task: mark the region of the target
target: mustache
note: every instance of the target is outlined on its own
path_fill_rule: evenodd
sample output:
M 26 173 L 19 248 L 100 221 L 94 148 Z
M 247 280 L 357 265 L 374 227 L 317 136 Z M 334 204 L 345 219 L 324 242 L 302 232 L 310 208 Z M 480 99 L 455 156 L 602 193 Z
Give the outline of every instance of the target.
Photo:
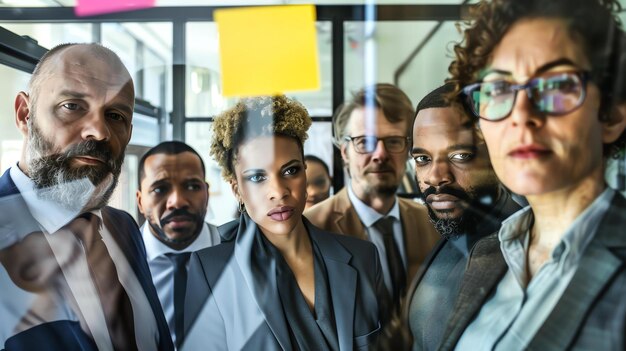
M 438 195 L 445 194 L 454 196 L 467 203 L 471 203 L 471 199 L 470 195 L 466 192 L 460 189 L 453 187 L 444 185 L 436 189 L 434 186 L 430 186 L 422 192 L 423 200 L 425 200 L 430 195 Z
M 382 172 L 380 171 L 387 172 L 392 172 L 395 170 L 386 163 L 384 163 L 378 166 L 374 166 L 366 168 L 366 172 Z
M 116 160 L 110 158 L 112 151 L 109 142 L 93 140 L 89 140 L 70 146 L 67 150 L 57 155 L 56 156 L 57 161 L 67 160 L 79 156 L 88 156 L 103 160 L 109 171 L 111 171 L 117 168 Z
M 192 213 L 185 209 L 176 209 L 169 214 L 163 217 L 160 221 L 161 227 L 170 222 L 173 218 L 178 217 L 186 217 L 190 219 L 190 220 L 197 221 L 198 217 L 199 216 L 193 213 Z

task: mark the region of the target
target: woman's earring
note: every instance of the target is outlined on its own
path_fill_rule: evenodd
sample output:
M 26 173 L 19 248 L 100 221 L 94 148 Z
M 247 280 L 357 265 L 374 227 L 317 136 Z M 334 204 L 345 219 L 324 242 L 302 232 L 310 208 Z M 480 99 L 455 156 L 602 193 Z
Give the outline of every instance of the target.
M 242 213 L 246 212 L 246 210 L 245 206 L 243 202 L 240 202 L 238 205 L 238 209 L 239 213 L 244 214 Z

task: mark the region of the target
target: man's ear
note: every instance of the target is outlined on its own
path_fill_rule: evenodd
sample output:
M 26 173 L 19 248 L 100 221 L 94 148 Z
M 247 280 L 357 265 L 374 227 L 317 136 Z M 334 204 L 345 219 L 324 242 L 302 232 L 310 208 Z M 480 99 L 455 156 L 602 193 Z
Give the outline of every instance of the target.
M 143 208 L 142 201 L 142 194 L 140 189 L 139 188 L 136 192 L 136 198 L 137 206 L 141 214 L 145 215 Z
M 15 112 L 15 122 L 18 129 L 24 137 L 28 137 L 28 120 L 31 114 L 30 102 L 30 98 L 28 94 L 22 91 L 16 96 L 14 104 Z
M 602 122 L 602 140 L 604 144 L 610 144 L 616 141 L 624 131 L 626 128 L 626 102 L 617 105 L 612 108 L 611 113 L 610 119 L 606 121 Z
M 341 143 L 340 150 L 341 154 L 344 164 L 347 165 L 349 160 L 349 158 L 347 154 L 348 151 L 347 150 L 348 143 L 343 143 L 342 145 Z

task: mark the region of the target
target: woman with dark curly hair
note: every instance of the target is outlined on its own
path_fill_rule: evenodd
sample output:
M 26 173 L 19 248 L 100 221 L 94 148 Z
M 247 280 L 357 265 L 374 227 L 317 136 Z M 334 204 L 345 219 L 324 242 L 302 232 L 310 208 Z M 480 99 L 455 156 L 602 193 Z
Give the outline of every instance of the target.
M 305 108 L 300 104 L 283 96 L 244 99 L 214 120 L 211 153 L 222 168 L 224 178 L 229 182 L 240 205 L 241 218 L 220 228 L 223 244 L 194 253 L 191 259 L 185 313 L 186 338 L 183 344 L 183 350 L 365 350 L 372 346 L 380 327 L 378 296 L 384 292 L 377 252 L 372 243 L 326 232 L 311 225 L 302 215 L 306 201 L 306 180 L 303 146 L 311 120 Z
M 494 170 L 503 183 L 514 192 L 525 196 L 530 205 L 505 221 L 498 233 L 481 241 L 474 247 L 454 313 L 449 323 L 441 349 L 478 350 L 557 350 L 574 349 L 597 350 L 624 350 L 626 344 L 626 199 L 606 185 L 604 177 L 607 158 L 622 149 L 626 124 L 626 92 L 624 88 L 625 48 L 624 31 L 616 15 L 620 9 L 619 2 L 610 0 L 494 0 L 480 2 L 473 13 L 474 20 L 465 31 L 463 42 L 455 47 L 456 60 L 450 67 L 452 78 L 473 110 L 487 145 Z

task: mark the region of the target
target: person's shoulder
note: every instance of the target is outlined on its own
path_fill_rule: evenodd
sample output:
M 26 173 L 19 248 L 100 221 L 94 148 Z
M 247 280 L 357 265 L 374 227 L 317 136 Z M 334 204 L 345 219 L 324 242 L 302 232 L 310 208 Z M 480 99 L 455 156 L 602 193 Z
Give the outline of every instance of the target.
M 213 246 L 204 248 L 194 252 L 198 257 L 201 261 L 205 261 L 209 260 L 213 261 L 217 260 L 228 259 L 233 251 L 235 243 L 235 241 L 229 241 Z
M 403 207 L 410 209 L 409 210 L 427 213 L 427 209 L 425 205 L 423 203 L 407 198 L 398 197 L 401 209 Z
M 334 195 L 314 205 L 308 209 L 304 211 L 304 215 L 308 217 L 310 216 L 315 217 L 327 214 L 333 211 L 335 204 L 337 200 L 336 195 Z
M 328 226 L 336 220 L 338 216 L 343 216 L 352 208 L 352 204 L 347 196 L 347 192 L 344 188 L 336 194 L 304 211 L 304 216 L 313 222 L 317 226 L 328 229 Z
M 139 227 L 138 226 L 134 218 L 127 212 L 123 210 L 117 209 L 113 207 L 109 206 L 106 206 L 101 209 L 101 211 L 112 219 L 116 221 L 120 221 L 123 220 L 132 223 L 135 227 Z

